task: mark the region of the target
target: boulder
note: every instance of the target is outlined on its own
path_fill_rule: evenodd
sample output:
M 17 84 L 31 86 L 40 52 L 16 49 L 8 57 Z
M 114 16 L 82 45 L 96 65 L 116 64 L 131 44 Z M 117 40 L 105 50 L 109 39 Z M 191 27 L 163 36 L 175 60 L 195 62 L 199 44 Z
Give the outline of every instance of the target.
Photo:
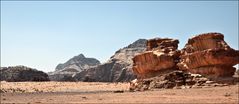
M 204 33 L 206 34 L 201 34 L 194 37 L 188 40 L 188 42 L 185 46 L 181 51 L 180 62 L 177 64 L 180 70 L 185 70 L 190 72 L 209 76 L 218 77 L 222 77 L 231 76 L 234 74 L 235 68 L 233 68 L 233 66 L 239 63 L 239 51 L 234 49 L 230 48 L 224 40 L 224 38 L 223 34 L 219 33 Z
M 140 77 L 146 77 L 151 73 L 160 72 L 158 71 L 163 71 L 167 70 L 176 69 L 176 63 L 180 54 L 178 50 L 177 49 L 179 41 L 174 39 L 162 38 L 155 38 L 147 41 L 147 51 L 137 55 L 133 58 L 133 72 L 137 74 Z
M 1 68 L 0 72 L 1 71 L 0 75 L 1 81 L 5 80 L 6 81 L 12 82 L 29 81 L 49 81 L 49 78 L 47 74 L 41 71 L 39 71 L 35 69 L 24 66 L 16 66 L 12 67 L 12 66 L 10 67 L 1 67 Z
M 224 41 L 224 37 L 223 34 L 219 33 L 211 32 L 213 33 L 206 33 L 197 35 L 189 39 L 185 46 L 182 50 L 183 55 L 184 54 L 191 53 L 199 51 L 201 51 L 209 49 L 217 49 L 215 48 L 223 49 L 228 50 L 226 49 L 231 49 L 228 44 Z

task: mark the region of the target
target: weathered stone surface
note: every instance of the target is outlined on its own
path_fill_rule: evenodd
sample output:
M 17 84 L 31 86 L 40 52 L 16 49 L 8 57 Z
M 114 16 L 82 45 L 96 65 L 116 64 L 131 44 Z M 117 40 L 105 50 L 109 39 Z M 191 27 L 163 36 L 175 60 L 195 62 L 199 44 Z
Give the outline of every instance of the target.
M 233 66 L 239 63 L 239 51 L 234 49 L 230 48 L 224 40 L 224 36 L 220 33 L 204 33 L 206 34 L 201 34 L 194 37 L 188 40 L 188 42 L 183 49 L 182 49 L 180 58 L 180 62 L 177 64 L 180 70 L 185 70 L 194 73 L 211 76 L 218 77 L 222 77 L 231 76 L 234 74 L 235 68 L 233 68 Z
M 231 49 L 225 50 L 226 49 L 222 49 L 216 48 L 218 49 L 209 49 L 201 51 L 199 51 L 192 53 L 184 55 L 181 55 L 181 61 L 182 65 L 181 67 L 179 63 L 179 65 L 181 69 L 192 69 L 200 67 L 216 65 L 234 66 L 235 65 L 238 63 L 239 63 L 239 51 L 236 51 Z
M 224 40 L 224 38 L 223 34 L 219 33 L 215 33 L 211 32 L 213 33 L 206 33 L 197 35 L 189 39 L 188 42 L 182 50 L 183 54 L 191 53 L 199 51 L 203 51 L 203 50 L 219 48 L 222 49 L 230 49 L 230 48 Z
M 227 86 L 231 84 L 235 84 L 239 82 L 238 78 L 234 78 L 230 77 L 220 79 L 212 80 L 212 79 L 202 75 L 198 74 L 193 74 L 191 73 L 178 70 L 174 70 L 163 74 L 158 74 L 157 76 L 149 78 L 141 79 L 136 79 L 131 81 L 129 90 L 132 91 L 142 91 L 146 90 L 165 89 L 177 89 L 196 88 L 211 87 L 222 86 Z
M 3 80 L 11 82 L 28 81 L 49 81 L 49 78 L 47 74 L 41 71 L 23 66 L 16 66 L 12 67 L 1 67 L 0 74 L 1 81 Z
M 134 57 L 133 59 L 135 63 L 134 62 L 133 70 L 135 73 L 140 74 L 148 73 L 152 71 L 155 71 L 167 69 L 171 68 L 175 66 L 175 63 L 173 57 L 169 55 L 159 52 L 148 51 L 148 52 L 143 53 Z
M 81 55 L 75 56 L 63 64 L 59 64 L 56 66 L 56 70 L 54 72 L 50 72 L 48 73 L 50 80 L 55 81 L 74 81 L 73 77 L 72 76 L 72 75 L 78 73 L 76 72 L 81 72 L 81 71 L 95 66 L 100 64 L 100 61 L 96 60 L 98 59 L 92 58 L 88 58 L 83 55 L 83 54 L 79 54 Z
M 144 51 L 145 51 L 146 47 L 146 39 L 140 39 L 125 47 L 115 52 L 115 54 L 105 63 L 99 65 L 82 71 L 74 75 L 74 78 L 78 81 L 91 81 L 110 82 L 118 82 L 129 81 L 135 78 L 135 76 L 132 71 L 132 63 L 133 63 L 132 59 L 135 55 Z
M 174 49 L 175 51 L 178 47 L 178 45 L 179 41 L 175 39 L 163 38 L 153 38 L 155 39 L 151 39 L 147 40 L 147 51 L 154 50 L 152 49 L 157 48 L 157 50 L 168 48 L 170 47 Z
M 178 51 L 177 48 L 178 41 L 171 39 L 161 39 L 159 38 L 147 40 L 147 51 L 138 55 L 133 58 L 133 72 L 140 76 L 135 80 L 130 83 L 130 91 L 138 91 L 154 89 L 163 88 L 197 88 L 206 87 L 223 86 L 229 84 L 234 84 L 238 82 L 238 78 L 232 77 L 235 72 L 235 68 L 233 66 L 239 63 L 239 51 L 234 49 L 230 48 L 224 40 L 224 36 L 220 33 L 204 33 L 196 36 L 188 40 L 188 42 L 182 50 Z
M 210 80 L 198 74 L 192 74 L 181 71 L 175 71 L 176 70 L 163 74 L 159 74 L 158 76 L 144 79 L 136 79 L 130 82 L 130 91 L 142 91 L 147 90 L 160 89 L 164 88 L 162 89 L 182 88 L 191 88 L 197 86 L 205 86 L 207 81 L 209 81 Z
M 188 70 L 189 72 L 194 73 L 195 73 L 207 76 L 209 78 L 224 77 L 232 77 L 233 74 L 234 76 L 235 69 L 237 69 L 231 66 L 215 65 L 217 66 L 210 66 L 200 67 Z
M 174 39 L 163 38 L 154 38 L 156 39 L 151 39 L 147 41 L 147 50 L 149 50 L 145 52 L 135 56 L 133 59 L 133 71 L 140 77 L 146 77 L 147 75 L 148 74 L 152 72 L 162 71 L 171 69 L 175 69 L 176 63 L 178 60 L 179 55 L 179 51 L 177 49 L 179 41 Z

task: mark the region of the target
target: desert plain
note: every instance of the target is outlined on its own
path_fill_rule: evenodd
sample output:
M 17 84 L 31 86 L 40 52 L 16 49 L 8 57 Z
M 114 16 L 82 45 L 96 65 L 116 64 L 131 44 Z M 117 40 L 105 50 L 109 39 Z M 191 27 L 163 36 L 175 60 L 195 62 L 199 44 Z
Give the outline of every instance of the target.
M 1 103 L 233 103 L 238 104 L 239 100 L 239 84 L 226 86 L 217 86 L 197 88 L 172 89 L 162 89 L 143 91 L 139 91 L 133 92 L 129 91 L 130 83 L 113 83 L 91 82 L 56 82 L 52 81 L 48 82 L 9 82 L 1 81 Z

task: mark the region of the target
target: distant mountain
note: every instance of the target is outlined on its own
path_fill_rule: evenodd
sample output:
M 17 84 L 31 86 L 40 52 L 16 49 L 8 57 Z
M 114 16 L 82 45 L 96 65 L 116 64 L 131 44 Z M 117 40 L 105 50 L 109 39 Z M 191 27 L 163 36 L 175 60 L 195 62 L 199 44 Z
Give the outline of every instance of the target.
M 72 78 L 71 76 L 76 73 L 81 71 L 92 67 L 100 64 L 100 61 L 96 60 L 98 59 L 92 58 L 88 58 L 83 55 L 84 54 L 79 54 L 78 56 L 74 56 L 74 57 L 70 59 L 66 62 L 62 64 L 58 64 L 56 67 L 55 71 L 53 72 L 49 72 L 48 74 L 51 80 L 60 81 L 68 81 L 73 80 L 70 78 Z
M 146 39 L 139 39 L 126 47 L 122 48 L 115 52 L 115 53 L 107 62 L 96 66 L 91 68 L 89 68 L 77 73 L 78 74 L 73 75 L 74 79 L 78 81 L 92 81 L 111 82 L 116 82 L 129 81 L 135 78 L 135 76 L 132 72 L 132 58 L 137 54 L 143 52 L 146 48 Z
M 3 80 L 12 82 L 27 81 L 49 81 L 49 78 L 47 74 L 41 71 L 39 71 L 35 69 L 24 66 L 12 66 L 10 67 L 1 67 L 0 74 L 0 78 L 1 82 Z

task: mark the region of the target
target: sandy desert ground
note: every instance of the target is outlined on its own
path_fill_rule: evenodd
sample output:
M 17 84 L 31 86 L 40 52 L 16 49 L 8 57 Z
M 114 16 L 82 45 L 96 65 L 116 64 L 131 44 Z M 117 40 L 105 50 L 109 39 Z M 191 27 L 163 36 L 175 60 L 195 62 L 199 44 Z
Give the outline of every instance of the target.
M 129 92 L 129 83 L 111 83 L 89 82 L 91 83 L 85 82 L 5 82 L 1 81 L 1 103 L 239 103 L 239 85 L 234 85 L 219 87 L 219 86 L 207 88 L 178 89 L 161 89 L 152 91 L 134 92 Z

